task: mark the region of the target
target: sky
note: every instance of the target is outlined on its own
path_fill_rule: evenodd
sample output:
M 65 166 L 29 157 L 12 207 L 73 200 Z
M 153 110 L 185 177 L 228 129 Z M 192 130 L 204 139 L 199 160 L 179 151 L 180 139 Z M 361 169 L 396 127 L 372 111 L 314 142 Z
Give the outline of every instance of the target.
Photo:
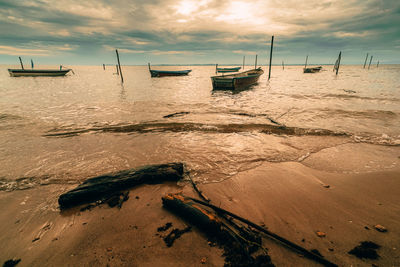
M 27 63 L 32 59 L 38 64 L 91 65 L 116 64 L 115 49 L 119 50 L 122 65 L 163 64 L 241 64 L 244 55 L 248 64 L 253 62 L 257 53 L 259 64 L 268 64 L 271 36 L 274 35 L 273 64 L 303 64 L 307 54 L 309 64 L 333 64 L 341 50 L 343 64 L 363 64 L 367 53 L 373 56 L 373 63 L 379 60 L 381 64 L 400 64 L 400 0 L 309 0 L 305 1 L 287 0 L 252 0 L 248 1 L 200 0 L 42 0 L 0 0 L 0 64 L 18 64 L 18 55 Z

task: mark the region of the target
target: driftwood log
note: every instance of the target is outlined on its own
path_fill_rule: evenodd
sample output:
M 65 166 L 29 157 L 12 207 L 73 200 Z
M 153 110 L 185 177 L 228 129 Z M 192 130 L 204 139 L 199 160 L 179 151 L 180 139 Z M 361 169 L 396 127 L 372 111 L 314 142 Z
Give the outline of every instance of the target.
M 168 194 L 162 197 L 163 206 L 169 210 L 182 217 L 191 224 L 195 225 L 205 233 L 212 242 L 217 244 L 224 249 L 225 262 L 225 266 L 263 266 L 270 267 L 274 266 L 268 254 L 266 249 L 262 247 L 261 238 L 257 238 L 250 230 L 246 231 L 248 229 L 236 229 L 232 227 L 231 223 L 227 222 L 216 213 L 211 211 L 195 202 L 190 198 L 184 196 L 178 193 L 179 194 Z M 257 256 L 251 255 L 256 252 L 261 252 Z
M 183 163 L 170 163 L 165 164 L 146 166 L 138 168 L 126 170 L 115 173 L 103 175 L 88 179 L 74 189 L 61 195 L 58 200 L 61 210 L 86 203 L 94 202 L 121 191 L 142 184 L 155 184 L 170 181 L 177 181 L 182 178 L 184 169 Z
M 168 209 L 180 215 L 186 219 L 186 220 L 200 228 L 206 230 L 208 233 L 215 234 L 220 232 L 223 225 L 221 221 L 216 214 L 208 211 L 203 208 L 199 205 L 183 196 L 179 194 L 168 194 L 162 197 L 163 206 Z

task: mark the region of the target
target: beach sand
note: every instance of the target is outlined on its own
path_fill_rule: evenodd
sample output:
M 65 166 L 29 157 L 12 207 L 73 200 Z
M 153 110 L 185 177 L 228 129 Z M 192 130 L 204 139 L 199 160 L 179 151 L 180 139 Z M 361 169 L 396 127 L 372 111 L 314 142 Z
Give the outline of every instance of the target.
M 259 224 L 264 224 L 271 231 L 307 249 L 316 249 L 329 260 L 341 266 L 400 266 L 400 147 L 372 145 L 345 141 L 346 138 L 337 137 L 332 147 L 317 149 L 319 141 L 326 137 L 290 137 L 285 142 L 299 151 L 302 145 L 315 142 L 315 149 L 296 161 L 275 163 L 263 162 L 251 169 L 245 170 L 222 182 L 198 185 L 200 189 L 211 199 L 212 203 Z M 59 195 L 77 185 L 46 185 L 31 189 L 0 193 L 0 260 L 22 259 L 18 266 L 223 266 L 224 260 L 221 248 L 209 246 L 206 236 L 195 228 L 181 236 L 171 247 L 167 247 L 161 236 L 168 232 L 158 232 L 157 228 L 171 222 L 174 228 L 184 229 L 188 224 L 162 207 L 161 196 L 167 193 L 183 191 L 186 195 L 197 197 L 190 184 L 185 182 L 180 184 L 145 185 L 130 189 L 129 198 L 120 209 L 102 205 L 86 211 L 75 209 L 60 213 L 57 202 Z M 263 243 L 276 266 L 319 266 L 319 264 L 300 256 L 272 239 L 264 238 Z M 373 241 L 382 247 L 377 250 L 380 257 L 376 260 L 363 260 L 347 253 L 362 241 Z M 377 223 L 387 228 L 388 232 L 380 232 L 373 228 Z M 317 230 L 325 233 L 326 237 L 318 237 Z

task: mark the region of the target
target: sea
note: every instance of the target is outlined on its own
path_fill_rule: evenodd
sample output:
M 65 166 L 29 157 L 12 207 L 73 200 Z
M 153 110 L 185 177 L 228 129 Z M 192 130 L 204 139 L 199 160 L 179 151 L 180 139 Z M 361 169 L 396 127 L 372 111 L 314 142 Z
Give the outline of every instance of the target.
M 400 146 L 400 65 L 382 65 L 364 69 L 362 65 L 342 65 L 337 76 L 333 70 L 333 66 L 325 65 L 320 73 L 304 74 L 301 66 L 273 66 L 268 81 L 268 67 L 262 66 L 265 72 L 257 84 L 240 91 L 213 91 L 210 77 L 215 75 L 215 66 L 153 66 L 154 69 L 193 70 L 188 76 L 151 78 L 147 66 L 122 66 L 123 82 L 113 66 L 76 66 L 69 66 L 74 70 L 64 77 L 10 77 L 6 69 L 12 66 L 0 65 L 0 190 L 8 191 L 52 184 L 75 184 L 94 176 L 144 165 L 171 162 L 184 162 L 192 178 L 198 183 L 213 183 L 228 179 L 239 172 L 253 168 L 264 162 L 296 161 L 301 155 L 297 154 L 282 141 L 288 138 L 300 137 L 314 136 L 322 138 L 333 136 L 343 136 L 357 143 L 375 144 L 381 146 Z

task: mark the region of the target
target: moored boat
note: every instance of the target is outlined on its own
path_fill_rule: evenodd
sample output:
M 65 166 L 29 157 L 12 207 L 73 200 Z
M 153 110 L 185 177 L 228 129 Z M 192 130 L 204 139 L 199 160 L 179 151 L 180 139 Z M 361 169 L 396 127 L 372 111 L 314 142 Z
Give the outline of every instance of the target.
M 217 73 L 221 73 L 236 72 L 238 71 L 242 68 L 240 67 L 223 68 L 218 68 L 217 66 L 216 71 Z
M 148 65 L 151 76 L 151 77 L 155 77 L 172 76 L 182 76 L 187 75 L 192 71 L 190 70 L 155 70 L 151 69 L 151 67 L 149 63 Z
M 63 69 L 59 70 L 49 69 L 8 69 L 9 74 L 13 77 L 30 76 L 63 76 L 67 74 L 72 69 Z
M 308 56 L 307 54 L 306 58 L 305 65 L 303 69 L 303 73 L 314 73 L 319 72 L 322 68 L 322 66 L 314 67 L 308 67 L 307 69 Z
M 259 78 L 264 72 L 260 67 L 259 68 L 246 71 L 234 74 L 218 76 L 213 76 L 211 77 L 213 88 L 214 89 L 228 89 L 232 90 L 244 88 L 253 84 L 257 83 Z
M 305 68 L 303 70 L 304 73 L 314 73 L 319 72 L 322 68 L 322 66 L 317 67 Z

